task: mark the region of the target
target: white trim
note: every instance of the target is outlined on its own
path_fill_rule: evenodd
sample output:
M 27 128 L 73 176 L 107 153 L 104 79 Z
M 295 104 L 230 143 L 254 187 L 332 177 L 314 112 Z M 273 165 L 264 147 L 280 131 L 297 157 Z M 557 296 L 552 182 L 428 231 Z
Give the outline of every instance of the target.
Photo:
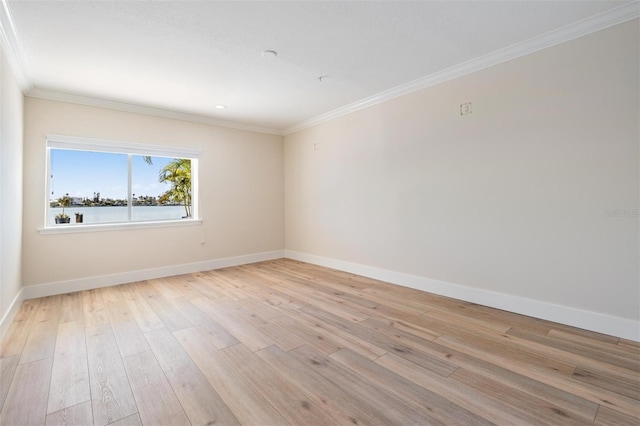
M 282 136 L 282 131 L 278 129 L 259 126 L 215 118 L 214 117 L 170 110 L 109 100 L 76 94 L 66 93 L 46 89 L 36 88 L 32 88 L 25 92 L 25 96 L 36 98 L 109 109 L 146 115 L 179 120 L 247 131 Z
M 192 263 L 169 266 L 151 269 L 132 271 L 106 275 L 82 278 L 29 286 L 25 286 L 22 291 L 24 299 L 29 299 L 92 289 L 134 282 L 217 269 L 277 259 L 284 256 L 284 250 L 271 251 Z
M 63 234 L 74 233 L 97 232 L 125 230 L 174 227 L 195 226 L 200 225 L 204 222 L 199 219 L 177 219 L 175 220 L 158 221 L 140 222 L 105 223 L 89 224 L 60 224 L 52 225 L 42 228 L 37 229 L 40 234 Z
M 469 287 L 369 266 L 285 249 L 285 257 L 292 259 L 335 269 L 419 290 L 520 314 L 564 324 L 635 341 L 640 343 L 640 321 L 632 320 L 555 304 L 482 289 Z
M 301 122 L 282 130 L 283 135 L 288 135 L 299 131 L 392 99 L 436 85 L 525 55 L 619 24 L 640 17 L 640 4 L 637 0 L 560 28 L 498 50 L 387 90 Z
M 198 225 L 202 223 L 198 218 L 197 202 L 199 195 L 197 191 L 198 171 L 197 165 L 199 156 L 203 151 L 198 148 L 192 148 L 156 145 L 143 144 L 121 141 L 53 134 L 46 134 L 46 172 L 45 217 L 44 227 L 37 230 L 42 234 L 53 234 L 104 231 L 127 229 L 149 228 Z M 51 149 L 89 151 L 107 153 L 115 153 L 127 155 L 127 222 L 78 225 L 49 224 L 52 167 L 51 160 Z M 132 155 L 157 156 L 189 159 L 194 167 L 196 179 L 191 179 L 196 182 L 192 187 L 192 206 L 196 215 L 193 219 L 164 220 L 144 222 L 140 221 L 132 221 Z
M 142 144 L 123 141 L 81 137 L 53 134 L 46 134 L 47 148 L 68 149 L 93 151 L 102 152 L 111 152 L 127 154 L 134 154 L 169 157 L 176 157 L 192 159 L 197 159 L 202 152 L 202 149 L 158 145 Z
M 191 170 L 192 176 L 196 176 L 196 179 L 191 179 L 192 189 L 192 194 L 195 194 L 197 196 L 192 196 L 191 201 L 191 216 L 194 218 L 200 218 L 202 217 L 201 213 L 199 209 L 200 208 L 199 201 L 200 197 L 199 186 L 200 177 L 199 172 L 199 161 L 191 161 Z
M 28 76 L 28 68 L 26 58 L 19 42 L 11 14 L 6 0 L 1 0 L 0 11 L 0 41 L 4 49 L 5 54 L 19 86 L 24 93 L 32 89 L 33 85 Z
M 0 341 L 3 339 L 18 311 L 21 305 L 23 300 L 25 300 L 24 293 L 23 289 L 21 289 L 16 296 L 9 307 L 9 308 L 0 321 Z
M 223 127 L 281 136 L 290 134 L 377 104 L 468 74 L 583 36 L 640 17 L 640 3 L 635 0 L 604 12 L 488 54 L 434 73 L 407 83 L 298 123 L 284 129 L 278 129 L 219 119 L 213 117 L 121 102 L 33 87 L 27 76 L 26 63 L 19 47 L 15 33 L 7 34 L 3 27 L 11 20 L 5 0 L 1 0 L 4 8 L 0 8 L 0 36 L 4 44 L 14 47 L 8 49 L 7 55 L 25 95 L 30 97 L 97 107 L 206 124 Z M 9 28 L 13 29 L 12 23 Z
M 640 322 L 598 313 L 500 293 L 458 285 L 355 263 L 289 250 L 274 251 L 179 265 L 49 283 L 24 287 L 18 294 L 0 323 L 0 339 L 4 336 L 20 305 L 23 300 L 134 282 L 246 264 L 277 259 L 284 257 L 344 271 L 415 289 L 534 317 L 640 342 Z

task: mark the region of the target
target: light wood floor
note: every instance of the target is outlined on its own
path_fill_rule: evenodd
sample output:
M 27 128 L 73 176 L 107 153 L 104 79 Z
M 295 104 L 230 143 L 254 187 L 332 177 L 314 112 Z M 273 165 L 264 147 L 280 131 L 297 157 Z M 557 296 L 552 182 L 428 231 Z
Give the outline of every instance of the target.
M 310 425 L 509 424 L 579 424 L 638 425 L 640 421 L 640 344 L 434 295 L 287 259 L 24 301 L 0 348 L 0 425 L 70 424 L 129 425 L 185 424 Z

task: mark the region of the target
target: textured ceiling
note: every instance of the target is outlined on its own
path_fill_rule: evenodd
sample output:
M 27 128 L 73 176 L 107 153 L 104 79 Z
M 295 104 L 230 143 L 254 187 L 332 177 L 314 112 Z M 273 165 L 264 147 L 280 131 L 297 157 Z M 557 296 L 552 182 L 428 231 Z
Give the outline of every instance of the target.
M 33 90 L 48 90 L 210 117 L 273 129 L 284 129 L 382 92 L 587 18 L 624 4 L 617 1 L 529 1 L 329 2 L 321 1 L 275 2 L 81 1 L 71 2 L 37 1 L 7 1 L 8 9 L 13 20 L 18 46 L 22 48 L 24 72 Z M 260 54 L 267 49 L 278 51 L 277 58 L 266 59 Z M 228 105 L 226 110 L 215 109 L 216 104 Z M 328 76 L 322 83 L 318 76 Z

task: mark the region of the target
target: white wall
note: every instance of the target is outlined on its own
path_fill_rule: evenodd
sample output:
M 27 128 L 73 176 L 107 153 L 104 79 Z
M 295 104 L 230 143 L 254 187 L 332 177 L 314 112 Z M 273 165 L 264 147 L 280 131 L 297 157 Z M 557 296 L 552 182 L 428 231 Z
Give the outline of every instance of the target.
M 21 287 L 21 260 L 22 244 L 21 239 L 22 219 L 23 175 L 23 96 L 2 48 L 0 47 L 0 325 L 5 324 L 1 319 L 7 314 Z
M 118 279 L 130 272 L 162 268 L 163 273 L 170 274 L 176 266 L 284 249 L 283 199 L 283 144 L 282 137 L 151 116 L 26 97 L 25 103 L 25 174 L 23 245 L 23 282 L 27 291 L 29 286 L 78 280 L 90 283 L 88 278 L 121 274 Z M 201 226 L 143 229 L 85 233 L 43 235 L 36 230 L 44 224 L 45 192 L 45 137 L 47 133 L 202 149 L 199 163 Z
M 635 20 L 347 115 L 285 137 L 285 214 L 286 248 L 295 258 L 324 259 L 339 265 L 367 265 L 371 271 L 393 271 L 444 283 L 466 286 L 468 294 L 516 296 L 511 300 L 535 301 L 537 308 L 554 305 L 625 320 L 636 321 L 640 318 L 639 225 L 638 216 L 606 217 L 607 209 L 637 210 L 639 206 L 639 20 Z M 472 101 L 473 114 L 461 117 L 458 106 Z

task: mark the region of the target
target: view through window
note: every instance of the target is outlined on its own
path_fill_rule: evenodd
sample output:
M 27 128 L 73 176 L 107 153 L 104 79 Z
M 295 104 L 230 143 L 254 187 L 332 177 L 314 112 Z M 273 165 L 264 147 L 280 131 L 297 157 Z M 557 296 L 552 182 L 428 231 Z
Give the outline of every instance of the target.
M 161 155 L 156 155 L 158 150 L 143 146 L 120 146 L 115 143 L 91 144 L 78 140 L 64 143 L 48 140 L 49 169 L 47 226 L 59 226 L 63 224 L 100 224 L 194 219 L 195 193 L 195 180 L 196 158 L 185 158 L 180 151 L 171 156 L 170 150 L 162 149 Z

